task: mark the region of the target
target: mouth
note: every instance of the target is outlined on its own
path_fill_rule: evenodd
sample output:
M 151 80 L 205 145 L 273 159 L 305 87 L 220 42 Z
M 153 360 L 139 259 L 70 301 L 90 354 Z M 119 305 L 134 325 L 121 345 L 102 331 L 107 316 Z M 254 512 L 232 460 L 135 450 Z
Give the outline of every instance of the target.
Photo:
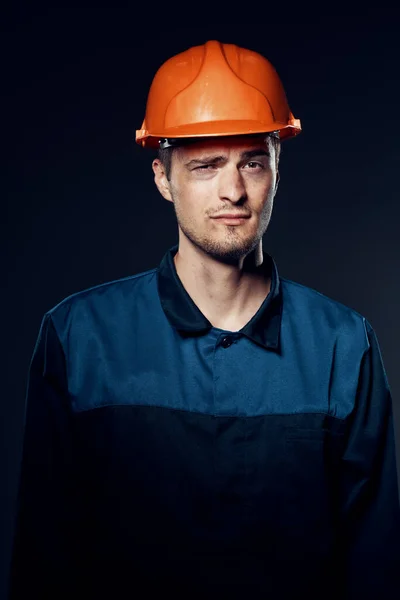
M 247 215 L 243 213 L 228 213 L 224 214 L 218 215 L 215 217 L 212 218 L 231 218 L 229 219 L 238 218 L 249 218 L 250 215 Z
M 238 225 L 244 223 L 247 219 L 248 221 L 249 217 L 216 217 L 215 220 L 222 222 L 226 224 Z

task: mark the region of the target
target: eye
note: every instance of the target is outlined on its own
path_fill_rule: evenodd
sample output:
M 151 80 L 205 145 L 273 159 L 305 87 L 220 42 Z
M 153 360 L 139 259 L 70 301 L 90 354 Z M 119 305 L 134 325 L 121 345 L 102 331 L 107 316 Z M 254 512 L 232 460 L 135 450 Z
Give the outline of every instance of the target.
M 246 163 L 245 167 L 249 167 L 248 171 L 249 170 L 257 171 L 262 170 L 265 168 L 264 164 L 254 161 L 248 161 L 250 162 Z M 216 168 L 216 165 L 212 164 L 204 164 L 206 165 L 201 165 L 194 168 L 193 170 L 199 170 L 204 172 L 208 170 L 213 170 L 211 169 Z
M 255 162 L 256 161 L 251 161 L 246 164 L 248 165 L 253 165 L 250 170 L 254 170 L 258 168 L 263 169 L 264 167 L 265 166 L 261 163 Z

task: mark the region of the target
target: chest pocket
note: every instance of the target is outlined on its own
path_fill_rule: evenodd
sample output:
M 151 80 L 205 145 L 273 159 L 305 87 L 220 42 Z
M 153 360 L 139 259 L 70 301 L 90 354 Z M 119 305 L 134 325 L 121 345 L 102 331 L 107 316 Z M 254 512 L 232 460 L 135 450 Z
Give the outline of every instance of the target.
M 327 552 L 334 540 L 338 515 L 338 487 L 339 465 L 342 439 L 342 435 L 323 428 L 294 428 L 286 430 L 285 434 L 284 455 L 284 474 L 287 492 L 283 501 L 285 519 L 293 546 L 301 542 L 299 546 L 306 552 L 309 544 L 312 551 Z

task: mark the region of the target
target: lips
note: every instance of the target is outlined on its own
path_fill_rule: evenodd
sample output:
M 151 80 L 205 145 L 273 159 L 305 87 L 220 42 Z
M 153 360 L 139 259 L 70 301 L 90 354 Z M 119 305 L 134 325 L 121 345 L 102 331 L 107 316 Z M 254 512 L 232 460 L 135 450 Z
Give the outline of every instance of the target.
M 213 218 L 225 218 L 229 219 L 229 218 L 233 219 L 242 218 L 249 218 L 249 216 L 248 215 L 240 214 L 223 214 Z

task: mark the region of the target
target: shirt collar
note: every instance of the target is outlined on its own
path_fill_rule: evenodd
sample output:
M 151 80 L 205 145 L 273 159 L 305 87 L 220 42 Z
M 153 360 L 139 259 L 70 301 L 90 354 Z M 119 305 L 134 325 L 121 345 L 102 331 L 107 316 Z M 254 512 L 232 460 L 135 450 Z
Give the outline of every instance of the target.
M 177 329 L 189 335 L 205 333 L 212 328 L 212 324 L 202 313 L 185 289 L 177 273 L 173 258 L 179 249 L 177 244 L 167 251 L 163 257 L 157 270 L 157 284 L 161 305 L 170 323 Z M 263 250 L 263 260 L 262 267 L 267 277 L 271 277 L 271 285 L 270 292 L 257 312 L 249 322 L 239 332 L 267 349 L 279 351 L 280 334 L 282 311 L 282 294 L 280 280 L 276 264 L 272 256 Z

